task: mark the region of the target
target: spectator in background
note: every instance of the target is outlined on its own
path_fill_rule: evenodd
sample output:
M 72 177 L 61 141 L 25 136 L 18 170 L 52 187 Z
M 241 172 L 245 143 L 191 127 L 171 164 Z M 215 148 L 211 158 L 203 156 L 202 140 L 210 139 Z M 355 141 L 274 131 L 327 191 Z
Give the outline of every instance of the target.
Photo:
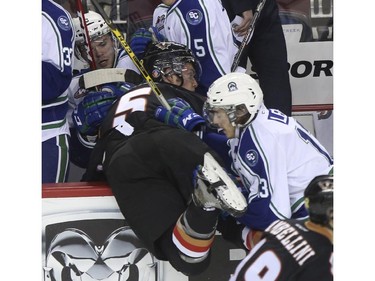
M 50 0 L 42 0 L 42 183 L 57 183 L 66 181 L 69 164 L 69 127 L 66 118 L 68 107 L 68 99 L 66 91 L 72 79 L 72 60 L 73 56 L 75 32 L 73 26 L 71 15 L 60 5 Z M 74 8 L 74 1 L 62 1 L 71 4 Z
M 279 11 L 276 0 L 265 0 L 265 3 L 255 26 L 255 29 L 250 43 L 245 47 L 240 65 L 246 69 L 247 59 L 249 59 L 252 65 L 252 70 L 256 73 L 261 87 L 264 94 L 264 103 L 269 108 L 278 109 L 288 116 L 291 116 L 292 110 L 292 95 L 288 70 L 287 51 L 284 35 L 279 15 Z M 251 20 L 258 4 L 262 0 L 222 0 L 223 5 L 227 11 L 230 21 L 232 21 L 237 14 L 243 18 L 242 22 L 234 28 L 234 32 L 241 36 L 245 35 L 249 28 Z

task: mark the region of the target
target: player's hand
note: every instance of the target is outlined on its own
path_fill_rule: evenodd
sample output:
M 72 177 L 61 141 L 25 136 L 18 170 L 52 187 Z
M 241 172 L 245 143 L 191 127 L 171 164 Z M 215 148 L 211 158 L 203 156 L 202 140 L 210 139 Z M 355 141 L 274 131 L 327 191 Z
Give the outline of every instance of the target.
M 250 229 L 249 227 L 245 227 L 242 231 L 242 237 L 244 246 L 250 251 L 258 242 L 262 239 L 263 231 Z
M 117 100 L 118 96 L 114 93 L 106 90 L 106 91 L 93 92 L 89 92 L 79 104 L 72 114 L 73 123 L 79 132 L 84 135 L 96 135 L 98 131 L 99 127 L 104 119 L 108 113 L 109 109 L 116 100 Z
M 173 98 L 168 100 L 171 107 L 170 111 L 164 107 L 160 106 L 156 108 L 154 115 L 156 119 L 166 124 L 177 127 L 182 128 L 188 131 L 191 131 L 201 125 L 205 125 L 205 120 L 199 114 L 195 113 L 191 107 L 187 102 L 180 98 Z
M 230 241 L 240 248 L 245 248 L 243 242 L 241 234 L 245 226 L 237 221 L 235 218 L 226 213 L 223 213 L 219 216 L 218 220 L 217 229 L 221 234 L 224 240 Z
M 240 36 L 245 36 L 250 27 L 251 21 L 253 17 L 253 11 L 251 10 L 247 10 L 242 13 L 243 21 L 233 29 L 235 33 L 239 35 Z
M 129 45 L 132 50 L 135 54 L 139 60 L 143 59 L 145 51 L 148 45 L 152 42 L 159 41 L 159 42 L 166 41 L 165 37 L 161 34 L 158 32 L 156 27 L 151 26 L 149 29 L 143 28 L 141 28 L 135 31 L 131 37 Z

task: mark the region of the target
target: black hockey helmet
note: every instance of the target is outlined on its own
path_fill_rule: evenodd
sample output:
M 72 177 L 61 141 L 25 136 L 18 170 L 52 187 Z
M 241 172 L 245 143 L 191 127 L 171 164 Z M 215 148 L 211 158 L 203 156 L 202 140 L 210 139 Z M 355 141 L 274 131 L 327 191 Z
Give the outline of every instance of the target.
M 316 223 L 333 228 L 333 176 L 329 175 L 321 175 L 315 177 L 309 184 L 304 193 L 305 199 L 305 204 L 307 209 L 309 213 L 310 219 L 312 222 Z
M 146 51 L 142 62 L 145 69 L 150 74 L 154 81 L 162 81 L 162 76 L 173 74 L 175 74 L 182 78 L 182 71 L 185 63 L 191 62 L 196 72 L 195 80 L 199 81 L 201 73 L 202 73 L 201 66 L 199 62 L 194 55 L 191 50 L 184 45 L 174 42 L 166 41 L 168 42 L 155 42 L 149 45 Z

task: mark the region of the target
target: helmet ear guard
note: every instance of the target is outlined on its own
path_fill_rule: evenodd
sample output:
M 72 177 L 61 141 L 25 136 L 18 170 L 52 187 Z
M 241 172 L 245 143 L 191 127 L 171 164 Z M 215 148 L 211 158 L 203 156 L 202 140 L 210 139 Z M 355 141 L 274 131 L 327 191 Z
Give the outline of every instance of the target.
M 248 110 L 247 109 L 246 105 L 242 104 L 237 106 L 236 105 L 235 118 L 236 118 L 235 123 L 241 126 L 245 125 L 246 124 L 249 119 L 250 121 L 251 116 Z

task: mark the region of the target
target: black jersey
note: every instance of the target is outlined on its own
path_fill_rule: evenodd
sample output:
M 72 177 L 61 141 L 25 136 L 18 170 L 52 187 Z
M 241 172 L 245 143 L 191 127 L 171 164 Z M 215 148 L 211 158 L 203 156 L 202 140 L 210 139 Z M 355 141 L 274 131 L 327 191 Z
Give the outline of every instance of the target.
M 101 126 L 99 132 L 100 136 L 106 135 L 107 132 L 114 127 L 125 136 L 131 135 L 133 131 L 133 127 L 126 121 L 132 112 L 139 111 L 144 111 L 153 116 L 156 108 L 161 105 L 161 104 L 152 90 L 147 84 L 143 84 L 134 88 L 128 92 L 119 99 L 116 102 L 111 108 L 107 116 Z M 195 112 L 202 115 L 202 110 L 205 97 L 196 93 L 184 89 L 184 88 L 164 83 L 155 83 L 166 100 L 171 98 L 180 97 L 190 104 L 190 105 Z
M 186 209 L 192 197 L 193 189 L 193 172 L 198 165 L 203 165 L 205 152 L 209 152 L 220 162 L 213 151 L 195 134 L 185 130 L 166 125 L 146 116 L 145 112 L 137 111 L 129 117 L 129 122 L 134 125 L 134 133 L 114 151 L 110 159 L 106 159 L 104 165 L 104 172 L 121 211 L 132 229 L 154 255 L 160 257 L 154 242 L 174 224 Z
M 111 107 L 99 130 L 98 138 L 95 146 L 90 158 L 88 167 L 83 178 L 84 181 L 99 181 L 106 180 L 105 176 L 97 170 L 98 165 L 102 164 L 104 157 L 106 161 L 110 159 L 114 152 L 133 134 L 134 128 L 137 124 L 131 124 L 128 122 L 133 112 L 146 112 L 148 116 L 153 116 L 156 108 L 161 105 L 158 99 L 148 84 L 142 84 L 132 89 L 116 101 Z M 184 88 L 164 83 L 155 83 L 163 95 L 166 100 L 172 98 L 179 97 L 188 102 L 194 111 L 199 114 L 202 115 L 203 104 L 206 98 L 194 92 L 189 91 Z M 137 118 L 133 118 L 133 122 L 137 122 Z
M 295 220 L 278 220 L 271 224 L 266 230 L 264 234 L 264 238 L 260 241 L 238 266 L 234 275 L 231 277 L 230 281 L 270 280 L 285 281 L 294 281 L 298 280 L 305 281 L 324 281 L 333 280 L 332 266 L 333 260 L 333 245 L 331 241 L 332 235 L 329 230 L 319 225 L 309 222 L 303 222 Z

